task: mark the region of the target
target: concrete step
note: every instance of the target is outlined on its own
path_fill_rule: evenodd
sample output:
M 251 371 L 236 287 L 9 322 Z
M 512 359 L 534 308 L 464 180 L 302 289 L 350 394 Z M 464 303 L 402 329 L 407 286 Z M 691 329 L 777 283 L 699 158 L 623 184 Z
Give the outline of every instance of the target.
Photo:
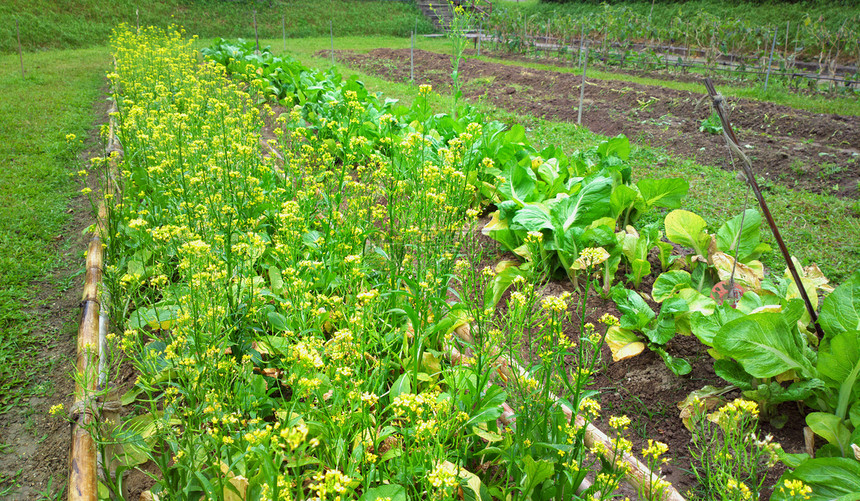
M 428 19 L 438 28 L 444 30 L 448 31 L 453 15 L 450 4 L 445 0 L 418 0 L 416 3 L 417 6 Z

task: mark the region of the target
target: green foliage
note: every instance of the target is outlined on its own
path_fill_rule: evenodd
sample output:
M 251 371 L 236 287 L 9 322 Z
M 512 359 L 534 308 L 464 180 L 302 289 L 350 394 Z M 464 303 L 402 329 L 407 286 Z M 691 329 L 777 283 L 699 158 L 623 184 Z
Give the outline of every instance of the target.
M 710 116 L 702 121 L 699 128 L 700 132 L 704 132 L 710 134 L 718 135 L 723 133 L 723 129 L 722 124 L 716 112 L 713 112 Z

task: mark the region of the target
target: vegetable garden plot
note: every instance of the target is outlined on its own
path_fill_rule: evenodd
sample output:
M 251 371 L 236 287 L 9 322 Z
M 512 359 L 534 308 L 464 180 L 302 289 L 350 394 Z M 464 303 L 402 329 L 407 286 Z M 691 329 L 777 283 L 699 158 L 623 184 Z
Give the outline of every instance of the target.
M 459 121 L 431 113 L 424 98 L 407 111 L 368 93 L 359 82 L 301 68 L 296 62 L 281 61 L 269 76 L 258 65 L 239 66 L 256 79 L 253 92 L 265 92 L 271 75 L 297 88 L 286 97 L 301 105 L 280 118 L 282 162 L 259 155 L 260 120 L 254 99 L 235 84 L 225 85 L 221 65 L 198 65 L 186 41 L 150 30 L 138 35 L 122 29 L 115 36 L 117 72 L 111 76 L 117 91 L 119 137 L 126 151 L 120 174 L 121 195 L 110 201 L 107 279 L 113 318 L 122 333 L 119 343 L 141 373 L 135 388 L 122 399 L 138 408 L 111 439 L 91 428 L 103 447 L 116 438 L 123 446 L 115 480 L 106 480 L 108 490 L 121 493 L 122 470 L 149 460 L 160 474 L 152 493 L 166 499 L 202 496 L 251 499 L 295 497 L 483 498 L 613 491 L 626 468 L 621 459 L 601 465 L 585 448 L 585 429 L 567 417 L 549 389 L 564 386 L 567 407 L 596 410 L 582 388 L 589 376 L 587 364 L 570 376 L 563 371 L 565 357 L 599 348 L 600 336 L 591 331 L 579 344 L 559 335 L 569 316 L 569 297 L 540 297 L 533 285 L 517 280 L 521 305 L 500 317 L 467 296 L 484 288 L 493 274 L 474 272 L 464 251 L 482 199 L 494 190 L 494 160 L 530 152 L 520 136 L 470 114 Z M 491 348 L 524 327 L 546 347 L 538 360 L 522 360 L 516 351 L 506 354 L 523 368 L 499 380 L 500 351 Z M 474 343 L 455 342 L 450 331 L 469 321 Z M 617 435 L 601 453 L 626 453 L 630 444 Z M 452 367 L 445 357 L 455 348 L 466 355 L 466 364 Z M 505 400 L 513 407 L 515 424 L 499 425 Z M 641 488 L 670 490 L 655 478 Z
M 631 180 L 622 137 L 571 158 L 552 148 L 537 151 L 525 141 L 522 126 L 509 129 L 465 109 L 457 120 L 428 109 L 426 86 L 411 109 L 371 94 L 357 80 L 310 70 L 291 60 L 245 53 L 223 41 L 208 53 L 234 76 L 250 78 L 250 94 L 241 83 L 225 85 L 219 65 L 198 65 L 186 41 L 151 30 L 138 35 L 123 29 L 115 36 L 120 135 L 126 154 L 121 173 L 122 196 L 110 201 L 107 281 L 114 320 L 122 332 L 121 345 L 141 373 L 135 388 L 122 399 L 138 409 L 116 434 L 124 449 L 118 471 L 151 460 L 160 475 L 152 492 L 164 499 L 200 497 L 244 499 L 283 498 L 571 498 L 575 493 L 610 495 L 627 468 L 622 461 L 596 461 L 595 456 L 628 458 L 630 444 L 620 434 L 628 421 L 620 415 L 609 420 L 616 432 L 608 447 L 587 447 L 586 429 L 563 409 L 578 409 L 587 423 L 599 410 L 586 390 L 604 335 L 584 321 L 587 296 L 612 283 L 618 265 L 642 268 L 639 246 L 648 252 L 654 237 L 624 253 L 614 229 L 621 221 L 632 238 L 638 215 L 656 207 L 677 208 L 687 189 L 683 180 Z M 482 250 L 474 245 L 474 219 L 489 200 L 500 208 L 494 229 L 525 262 L 521 265 L 475 270 Z M 293 109 L 276 120 L 283 126 L 272 145 L 282 158 L 260 156 L 258 100 L 273 96 Z M 538 285 L 555 274 L 570 277 L 583 293 L 543 296 Z M 658 478 L 646 478 L 641 495 L 655 499 L 678 495 Z M 644 452 L 653 466 L 666 451 L 656 445 Z M 451 334 L 469 325 L 471 343 Z M 504 308 L 495 309 L 506 288 L 512 290 Z M 107 487 L 119 493 L 118 480 Z

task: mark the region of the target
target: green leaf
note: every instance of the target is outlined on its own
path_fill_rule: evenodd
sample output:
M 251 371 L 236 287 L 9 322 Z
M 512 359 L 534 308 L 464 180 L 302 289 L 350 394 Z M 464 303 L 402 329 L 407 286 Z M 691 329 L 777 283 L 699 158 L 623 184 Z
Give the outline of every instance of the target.
M 277 312 L 269 312 L 267 316 L 268 321 L 271 327 L 276 331 L 280 331 L 282 332 L 288 330 L 288 326 L 287 321 L 285 316 Z
M 505 143 L 523 143 L 525 139 L 525 129 L 523 125 L 519 124 L 514 124 L 511 128 L 505 135 Z
M 563 199 L 553 205 L 550 212 L 556 227 L 556 231 L 560 230 L 565 232 L 573 225 L 583 227 L 588 226 L 594 221 L 606 215 L 609 210 L 609 198 L 612 181 L 610 177 L 596 177 L 582 186 L 577 194 Z
M 523 495 L 528 499 L 535 488 L 553 475 L 554 471 L 554 464 L 547 460 L 543 460 L 535 461 L 530 455 L 526 455 L 522 459 L 524 475 L 520 483 Z
M 410 375 L 407 371 L 406 373 L 400 375 L 394 382 L 391 387 L 389 398 L 393 400 L 402 394 L 406 394 L 411 393 L 412 389 L 411 384 L 411 379 Z
M 677 244 L 686 246 L 692 248 L 698 255 L 707 256 L 707 250 L 710 237 L 707 232 L 707 225 L 704 219 L 697 215 L 691 212 L 679 209 L 673 211 L 666 215 L 664 222 L 665 226 L 667 239 Z
M 526 231 L 540 231 L 546 229 L 553 230 L 553 225 L 547 212 L 542 207 L 531 204 L 525 206 L 516 213 L 513 218 L 513 223 L 520 226 Z
M 741 390 L 746 391 L 753 389 L 753 377 L 743 369 L 743 367 L 736 361 L 728 359 L 715 360 L 713 368 L 716 375 L 720 377 L 727 382 L 736 386 Z
M 163 304 L 151 307 L 138 309 L 129 316 L 128 328 L 137 329 L 141 330 L 147 327 L 153 330 L 165 330 L 170 328 L 179 315 L 180 309 L 178 305 L 168 305 Z
M 635 204 L 637 200 L 641 200 L 641 196 L 637 190 L 629 186 L 623 184 L 619 184 L 613 189 L 610 196 L 610 204 L 611 212 L 614 218 L 619 218 L 623 212 Z
M 851 431 L 840 418 L 833 414 L 822 412 L 812 412 L 806 416 L 806 422 L 812 431 L 823 438 L 829 443 L 837 446 L 840 450 L 843 456 L 852 454 L 850 446 Z
M 817 368 L 821 376 L 830 387 L 838 390 L 839 395 L 836 413 L 840 418 L 845 418 L 849 407 L 852 402 L 860 401 L 860 387 L 857 383 L 860 378 L 860 331 L 844 331 L 829 339 L 824 340 L 818 354 Z
M 832 293 L 826 297 L 823 303 L 819 320 L 825 332 L 825 337 L 831 337 L 841 332 L 850 331 L 860 331 L 860 269 Z
M 681 289 L 693 287 L 690 273 L 683 270 L 674 270 L 663 273 L 657 277 L 654 283 L 651 294 L 654 301 L 660 303 L 673 296 L 675 292 Z
M 358 501 L 376 501 L 380 499 L 389 499 L 392 501 L 407 501 L 407 494 L 405 489 L 403 486 L 396 484 L 388 484 L 371 488 L 364 492 Z
M 612 292 L 612 298 L 622 315 L 619 323 L 622 328 L 633 330 L 640 330 L 650 323 L 656 316 L 654 312 L 636 291 L 631 290 L 620 287 L 615 287 Z
M 646 204 L 650 207 L 661 207 L 671 209 L 678 209 L 681 205 L 682 200 L 687 194 L 689 190 L 689 184 L 685 179 L 680 178 L 651 179 L 647 178 L 639 181 L 637 186 Z
M 270 281 L 271 287 L 272 292 L 279 295 L 283 294 L 284 288 L 284 281 L 281 272 L 281 270 L 271 265 L 268 269 L 268 273 Z
M 605 157 L 616 156 L 623 160 L 628 160 L 630 151 L 629 139 L 622 135 L 618 136 L 614 137 L 600 143 L 597 149 L 598 154 Z
M 750 315 L 729 322 L 722 327 L 714 338 L 714 347 L 719 353 L 736 359 L 750 375 L 760 378 L 770 378 L 792 369 L 796 369 L 808 376 L 814 371 L 798 344 L 795 334 L 789 327 L 781 313 L 762 312 Z
M 738 261 L 745 262 L 749 259 L 749 256 L 755 252 L 760 240 L 761 215 L 754 209 L 747 209 L 743 214 L 736 216 L 723 224 L 717 232 L 716 237 L 717 249 L 733 257 L 735 254 L 735 247 L 740 241 L 740 246 L 738 252 Z M 741 231 L 741 221 L 743 218 L 743 226 Z
M 488 429 L 477 426 L 473 426 L 472 431 L 475 435 L 491 443 L 503 440 L 504 437 L 496 432 L 490 431 Z
M 485 307 L 489 308 L 497 305 L 501 297 L 517 277 L 523 276 L 527 276 L 526 263 L 520 267 L 514 266 L 512 261 L 503 261 L 497 265 L 497 274 L 492 278 L 491 286 L 486 288 L 484 300 Z M 505 265 L 501 271 L 498 271 L 500 265 Z
M 652 347 L 652 350 L 656 352 L 663 360 L 665 364 L 675 375 L 680 376 L 685 375 L 690 373 L 692 369 L 691 365 L 684 359 L 671 356 L 662 348 L 658 348 Z

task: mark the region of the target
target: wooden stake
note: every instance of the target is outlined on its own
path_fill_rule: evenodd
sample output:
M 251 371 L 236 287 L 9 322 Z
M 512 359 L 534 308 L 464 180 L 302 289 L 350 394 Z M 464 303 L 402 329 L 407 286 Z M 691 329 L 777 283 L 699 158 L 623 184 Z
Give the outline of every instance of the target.
M 585 46 L 585 51 L 581 84 L 580 98 L 578 112 L 577 124 L 581 125 L 582 112 L 583 108 L 584 97 L 584 93 L 586 81 L 586 75 L 588 59 L 589 48 L 587 43 Z
M 16 18 L 15 24 L 16 22 L 16 31 L 18 43 L 19 55 L 21 70 L 22 79 L 26 78 L 25 77 L 22 52 L 22 47 L 21 43 L 19 26 L 19 22 Z
M 286 16 L 282 15 L 282 24 L 283 42 L 284 50 L 285 54 L 287 50 L 286 38 L 285 23 L 285 17 Z
M 139 13 L 139 9 L 136 8 L 135 10 L 136 16 L 136 21 L 137 31 L 139 34 L 140 30 Z
M 330 30 L 331 50 L 330 49 L 331 63 L 333 67 L 335 65 L 334 54 L 333 32 L 333 23 L 330 19 Z
M 414 82 L 414 57 L 415 37 L 415 33 L 413 30 L 411 38 L 410 66 L 410 82 Z

